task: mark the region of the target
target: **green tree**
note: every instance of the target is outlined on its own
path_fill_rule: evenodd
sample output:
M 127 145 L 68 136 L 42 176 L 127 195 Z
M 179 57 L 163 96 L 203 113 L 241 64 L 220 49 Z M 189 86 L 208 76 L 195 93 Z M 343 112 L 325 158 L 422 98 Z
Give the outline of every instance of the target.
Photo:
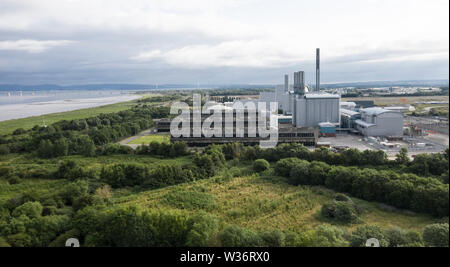
M 261 233 L 260 236 L 262 238 L 264 246 L 269 247 L 284 247 L 285 245 L 285 234 L 279 230 L 278 229 L 274 229 L 276 230 L 266 231 Z
M 263 159 L 257 159 L 259 160 L 255 160 L 253 164 L 253 170 L 257 172 L 262 172 L 268 170 L 270 167 L 270 163 Z
M 334 201 L 334 202 L 326 204 L 322 206 L 321 213 L 324 217 L 339 221 L 339 222 L 348 223 L 356 223 L 360 222 L 359 213 L 356 208 L 354 204 L 350 202 Z
M 54 153 L 54 149 L 53 145 L 51 141 L 46 139 L 47 140 L 41 140 L 37 151 L 38 156 L 42 158 L 49 158 L 53 157 Z
M 407 148 L 403 148 L 405 147 L 401 148 L 399 152 L 396 156 L 396 161 L 398 164 L 405 165 L 407 166 L 410 162 L 410 159 L 408 155 L 408 151 Z
M 319 247 L 345 247 L 349 245 L 349 243 L 345 238 L 346 233 L 341 229 L 337 227 L 328 225 L 321 225 L 314 229 L 314 245 L 312 246 Z
M 275 166 L 275 173 L 278 175 L 285 177 L 289 177 L 290 175 L 291 169 L 295 167 L 297 165 L 302 163 L 303 161 L 297 158 L 286 158 L 278 161 Z
M 353 247 L 365 247 L 366 245 L 367 240 L 374 238 L 378 240 L 381 247 L 388 247 L 389 245 L 389 241 L 386 237 L 384 232 L 380 227 L 371 225 L 365 225 L 359 227 L 353 232 L 352 233 L 350 240 L 350 245 Z
M 69 146 L 67 141 L 65 138 L 61 138 L 57 140 L 56 140 L 53 146 L 54 153 L 53 151 L 54 156 L 58 157 L 61 156 L 67 156 L 68 154 Z
M 424 228 L 423 234 L 423 238 L 425 242 L 426 246 L 433 247 L 449 247 L 449 225 L 450 224 L 447 223 L 443 224 L 435 224 L 429 225 Z
M 77 149 L 78 153 L 86 157 L 91 157 L 95 156 L 96 152 L 96 147 L 94 143 L 90 137 L 86 135 L 81 135 L 83 136 L 78 137 L 77 143 Z
M 304 160 L 301 160 L 291 169 L 290 174 L 288 179 L 289 183 L 296 185 L 312 185 L 310 177 L 311 178 L 309 170 L 310 164 L 310 163 Z
M 200 213 L 196 215 L 191 219 L 192 226 L 191 229 L 188 233 L 186 239 L 186 246 L 193 247 L 206 247 L 218 245 L 216 242 L 217 236 L 219 231 L 220 223 L 219 219 L 214 215 L 206 213 Z
M 42 215 L 43 207 L 41 203 L 39 202 L 27 202 L 22 205 L 14 209 L 14 210 L 12 214 L 14 217 L 19 217 L 23 215 L 24 215 L 30 218 L 37 218 L 41 216 Z
M 222 246 L 227 247 L 258 247 L 263 245 L 263 241 L 259 235 L 251 230 L 232 225 L 233 226 L 227 226 L 220 234 L 220 239 Z

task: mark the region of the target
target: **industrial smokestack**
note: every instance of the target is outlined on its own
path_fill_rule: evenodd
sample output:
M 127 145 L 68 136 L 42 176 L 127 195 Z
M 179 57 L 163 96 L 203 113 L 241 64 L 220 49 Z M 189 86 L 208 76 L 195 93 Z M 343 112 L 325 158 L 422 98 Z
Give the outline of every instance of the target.
M 304 80 L 305 76 L 304 71 L 294 72 L 294 93 L 297 95 L 304 95 L 305 93 L 305 84 Z
M 286 74 L 285 76 L 284 91 L 287 92 L 289 91 L 289 75 Z
M 316 51 L 316 91 L 318 92 L 320 89 L 320 48 L 317 48 Z

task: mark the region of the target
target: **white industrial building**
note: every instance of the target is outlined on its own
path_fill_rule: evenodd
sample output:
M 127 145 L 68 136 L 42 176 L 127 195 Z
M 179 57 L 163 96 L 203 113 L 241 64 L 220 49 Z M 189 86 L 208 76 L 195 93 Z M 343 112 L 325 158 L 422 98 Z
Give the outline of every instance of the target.
M 399 137 L 403 137 L 403 132 L 404 118 L 401 112 L 390 110 L 376 107 L 374 108 L 369 108 L 360 110 L 361 115 L 361 119 L 355 121 L 358 132 L 359 131 L 366 136 L 370 136 Z
M 297 96 L 294 100 L 295 105 L 294 108 L 294 114 L 293 123 L 298 127 L 305 127 L 316 126 L 324 122 L 335 124 L 337 127 L 340 123 L 340 96 L 338 95 L 322 93 L 306 93 L 308 94 Z
M 305 83 L 305 75 L 304 71 L 299 71 L 294 73 L 294 85 L 289 85 L 289 77 L 285 74 L 284 85 L 276 86 L 275 92 L 264 92 L 260 93 L 259 101 L 265 102 L 268 108 L 270 102 L 278 102 L 279 109 L 283 110 L 284 115 L 288 115 L 292 114 L 292 124 L 296 127 L 317 127 L 321 123 L 330 123 L 336 126 L 340 126 L 340 95 L 324 93 L 320 93 L 320 52 L 317 48 L 316 77 L 316 90 L 309 90 Z
M 282 110 L 285 115 L 293 114 L 292 123 L 298 127 L 306 127 L 317 126 L 319 123 L 326 122 L 335 124 L 336 126 L 340 124 L 340 96 L 332 94 L 313 92 L 309 93 L 307 88 L 303 83 L 304 74 L 301 71 L 295 74 L 301 73 L 301 79 L 296 79 L 294 80 L 297 84 L 287 86 L 285 85 L 277 86 L 275 92 L 261 92 L 259 98 L 259 102 L 265 102 L 268 108 L 270 102 L 278 102 L 278 107 Z M 291 91 L 293 87 L 295 91 Z M 287 87 L 289 89 L 285 91 Z
M 355 110 L 357 105 L 356 104 L 355 102 L 340 102 L 340 108 L 342 109 L 351 110 Z

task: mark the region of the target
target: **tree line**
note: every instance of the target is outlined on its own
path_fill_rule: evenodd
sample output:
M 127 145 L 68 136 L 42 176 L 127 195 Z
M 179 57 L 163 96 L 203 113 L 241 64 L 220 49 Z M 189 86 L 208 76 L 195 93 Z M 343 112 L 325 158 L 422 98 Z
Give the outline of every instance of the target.
M 135 135 L 141 131 L 147 129 L 153 125 L 153 119 L 167 117 L 169 114 L 169 108 L 165 107 L 135 107 L 129 110 L 108 114 L 102 114 L 91 118 L 68 121 L 64 120 L 48 126 L 36 126 L 29 130 L 18 129 L 11 135 L 4 136 L 0 138 L 0 154 L 32 152 L 36 152 L 39 157 L 46 158 L 50 158 L 68 155 L 77 155 L 90 156 L 103 153 L 102 150 L 107 144 L 112 143 L 129 136 Z
M 401 174 L 391 170 L 379 170 L 367 168 L 361 169 L 356 167 L 336 166 L 332 166 L 325 163 L 316 161 L 310 162 L 296 158 L 286 158 L 278 161 L 275 166 L 275 173 L 282 176 L 286 177 L 291 184 L 296 185 L 321 185 L 339 192 L 352 194 L 355 197 L 370 201 L 375 201 L 389 204 L 401 209 L 408 209 L 419 212 L 427 213 L 435 216 L 444 217 L 449 215 L 449 185 L 441 182 L 436 179 L 420 177 L 414 174 L 405 173 Z

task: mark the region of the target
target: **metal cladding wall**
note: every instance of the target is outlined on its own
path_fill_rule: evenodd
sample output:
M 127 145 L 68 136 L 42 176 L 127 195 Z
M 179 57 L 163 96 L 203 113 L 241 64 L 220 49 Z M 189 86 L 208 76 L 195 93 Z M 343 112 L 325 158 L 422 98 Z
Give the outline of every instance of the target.
M 398 112 L 388 112 L 381 114 L 377 115 L 374 122 L 377 125 L 364 129 L 363 134 L 367 136 L 389 136 L 393 137 L 399 136 L 403 136 L 403 129 L 404 119 L 402 114 Z
M 305 97 L 297 100 L 296 103 L 295 125 L 298 127 L 305 127 L 316 126 L 322 122 L 328 122 L 338 124 L 340 123 L 340 114 L 339 110 L 340 106 L 340 100 L 339 96 L 331 95 L 320 95 L 316 96 L 310 95 L 306 95 Z

